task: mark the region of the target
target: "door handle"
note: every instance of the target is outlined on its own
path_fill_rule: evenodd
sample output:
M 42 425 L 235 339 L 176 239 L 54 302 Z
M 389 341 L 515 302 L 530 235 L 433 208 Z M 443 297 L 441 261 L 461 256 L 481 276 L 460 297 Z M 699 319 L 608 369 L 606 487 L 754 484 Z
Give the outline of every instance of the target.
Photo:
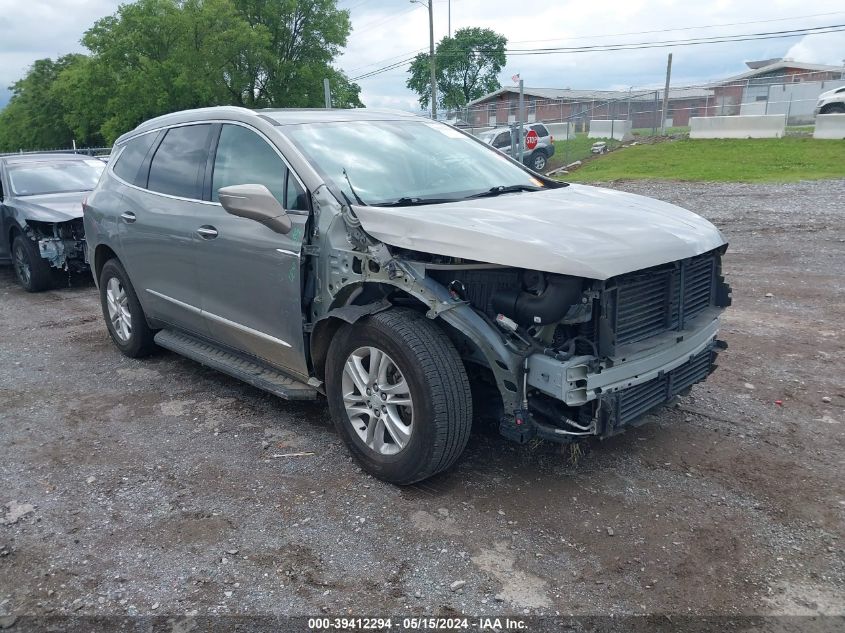
M 127 223 L 134 223 L 136 220 L 136 215 L 132 212 L 124 212 L 121 214 L 121 218 Z
M 209 225 L 205 225 L 198 228 L 196 232 L 204 239 L 213 239 L 218 236 L 218 232 L 216 228 Z

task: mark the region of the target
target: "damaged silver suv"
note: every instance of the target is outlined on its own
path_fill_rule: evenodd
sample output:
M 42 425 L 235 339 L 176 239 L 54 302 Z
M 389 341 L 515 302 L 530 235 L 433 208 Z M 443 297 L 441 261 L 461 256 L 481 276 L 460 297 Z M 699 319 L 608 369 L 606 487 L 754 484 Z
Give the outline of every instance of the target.
M 715 226 L 689 211 L 645 197 L 549 180 L 457 129 L 407 114 L 374 110 L 262 110 L 221 107 L 170 114 L 147 122 L 118 140 L 103 178 L 84 206 L 87 243 L 108 331 L 126 356 L 141 357 L 160 345 L 286 399 L 326 398 L 339 433 L 367 472 L 400 485 L 419 481 L 452 466 L 466 445 L 473 419 L 492 415 L 505 438 L 524 443 L 536 437 L 558 442 L 617 434 L 712 372 L 718 348 L 719 313 L 730 303 L 730 289 L 722 277 L 721 257 L 727 245 Z

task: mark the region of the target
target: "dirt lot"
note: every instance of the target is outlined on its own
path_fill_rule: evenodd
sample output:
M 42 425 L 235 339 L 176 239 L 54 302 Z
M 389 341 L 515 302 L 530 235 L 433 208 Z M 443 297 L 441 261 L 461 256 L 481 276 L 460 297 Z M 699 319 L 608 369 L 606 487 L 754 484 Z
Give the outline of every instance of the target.
M 372 479 L 357 468 L 338 439 L 323 404 L 290 404 L 167 352 L 140 362 L 121 357 L 106 335 L 95 289 L 90 283 L 30 296 L 15 286 L 10 268 L 0 268 L 0 498 L 7 521 L 33 507 L 33 511 L 0 528 L 0 614 L 357 614 L 779 614 L 845 614 L 845 441 L 845 180 L 786 185 L 622 184 L 621 188 L 679 203 L 714 220 L 732 243 L 725 264 L 735 294 L 722 331 L 731 348 L 721 355 L 718 372 L 675 407 L 662 410 L 644 426 L 623 436 L 582 446 L 580 454 L 551 446 L 517 447 L 486 428 L 476 429 L 462 461 L 451 472 L 404 490 Z M 276 457 L 302 451 L 310 456 Z

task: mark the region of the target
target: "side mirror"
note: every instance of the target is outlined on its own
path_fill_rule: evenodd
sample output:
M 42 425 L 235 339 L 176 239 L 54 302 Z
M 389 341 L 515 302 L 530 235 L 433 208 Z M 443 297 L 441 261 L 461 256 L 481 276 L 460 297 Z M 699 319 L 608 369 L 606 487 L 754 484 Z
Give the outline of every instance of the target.
M 292 229 L 292 223 L 285 210 L 264 184 L 243 184 L 220 188 L 218 192 L 220 203 L 229 214 L 257 221 L 275 232 L 286 235 Z

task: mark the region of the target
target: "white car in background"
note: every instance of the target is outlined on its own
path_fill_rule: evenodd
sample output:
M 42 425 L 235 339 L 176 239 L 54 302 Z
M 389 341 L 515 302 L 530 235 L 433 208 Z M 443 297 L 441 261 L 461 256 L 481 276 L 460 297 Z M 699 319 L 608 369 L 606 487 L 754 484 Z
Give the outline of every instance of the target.
M 816 107 L 814 111 L 814 116 L 820 114 L 845 114 L 845 86 L 842 86 L 823 93 L 819 97 Z

